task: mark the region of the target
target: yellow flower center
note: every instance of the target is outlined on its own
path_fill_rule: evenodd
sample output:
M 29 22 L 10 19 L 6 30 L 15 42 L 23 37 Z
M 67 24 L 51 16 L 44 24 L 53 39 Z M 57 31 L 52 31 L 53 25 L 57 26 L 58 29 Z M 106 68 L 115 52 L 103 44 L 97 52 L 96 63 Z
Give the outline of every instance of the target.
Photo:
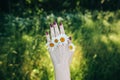
M 72 44 L 71 46 L 70 44 L 69 49 L 72 50 L 73 48 Z
M 50 47 L 54 47 L 54 44 L 52 43 L 50 43 Z
M 63 38 L 62 36 L 60 39 L 61 42 L 64 42 L 65 40 L 64 36 Z
M 55 39 L 54 42 L 57 43 L 58 43 L 58 39 Z

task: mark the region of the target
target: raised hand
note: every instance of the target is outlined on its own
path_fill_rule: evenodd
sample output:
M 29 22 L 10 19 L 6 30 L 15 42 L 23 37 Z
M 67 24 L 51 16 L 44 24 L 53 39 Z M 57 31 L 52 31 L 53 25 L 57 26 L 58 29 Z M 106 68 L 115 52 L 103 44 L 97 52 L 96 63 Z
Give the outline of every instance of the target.
M 54 65 L 55 75 L 55 80 L 70 80 L 70 72 L 69 65 L 72 59 L 72 56 L 74 52 L 74 48 L 75 50 L 74 46 L 71 41 L 71 37 L 68 37 L 65 33 L 62 22 L 59 27 L 59 29 L 57 24 L 55 21 L 53 25 L 52 23 L 50 26 L 51 38 L 48 32 L 46 33 L 47 43 L 48 48 L 52 61 Z
M 50 25 L 50 28 L 51 38 L 48 32 L 46 32 L 47 44 L 49 52 L 53 62 L 54 66 L 61 64 L 69 64 L 70 63 L 72 58 L 72 54 L 73 54 L 75 49 L 74 46 L 71 41 L 71 37 L 68 37 L 65 33 L 63 26 L 63 25 L 64 24 L 60 23 L 59 29 L 57 24 L 55 21 L 54 23 Z

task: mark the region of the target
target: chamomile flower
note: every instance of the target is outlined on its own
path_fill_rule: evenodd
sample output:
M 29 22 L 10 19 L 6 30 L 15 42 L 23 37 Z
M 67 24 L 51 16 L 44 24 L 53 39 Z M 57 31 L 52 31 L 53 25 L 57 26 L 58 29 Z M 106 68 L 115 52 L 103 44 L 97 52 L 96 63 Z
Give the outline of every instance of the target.
M 68 36 L 64 34 L 62 34 L 58 36 L 60 42 L 63 43 L 67 44 L 68 42 Z
M 55 47 L 55 43 L 53 42 L 49 42 L 45 45 L 49 48 L 54 48 Z
M 52 40 L 52 43 L 53 41 L 56 45 L 60 42 L 58 37 L 54 37 Z
M 70 42 L 69 46 L 68 46 L 70 51 L 75 51 L 75 46 L 71 43 Z

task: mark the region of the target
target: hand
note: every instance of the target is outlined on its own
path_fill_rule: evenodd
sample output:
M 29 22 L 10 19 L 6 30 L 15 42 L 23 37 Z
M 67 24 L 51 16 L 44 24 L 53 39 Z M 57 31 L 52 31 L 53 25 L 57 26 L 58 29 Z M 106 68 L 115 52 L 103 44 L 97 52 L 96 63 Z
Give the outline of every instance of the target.
M 48 48 L 52 61 L 54 65 L 55 73 L 55 80 L 71 80 L 70 78 L 70 74 L 69 65 L 72 59 L 72 56 L 74 52 L 74 46 L 71 41 L 71 36 L 70 38 L 65 34 L 64 29 L 62 23 L 60 24 L 59 29 L 56 22 L 55 21 L 53 25 L 50 25 L 51 39 L 49 34 L 48 32 L 46 33 L 47 43 Z
M 53 62 L 54 66 L 56 66 L 60 64 L 69 64 L 71 62 L 73 53 L 74 53 L 74 46 L 71 41 L 71 37 L 68 37 L 65 33 L 63 26 L 63 25 L 64 24 L 60 23 L 59 29 L 57 24 L 55 21 L 53 25 L 52 24 L 50 25 L 51 39 L 49 34 L 50 33 L 46 32 L 47 44 L 50 55 Z

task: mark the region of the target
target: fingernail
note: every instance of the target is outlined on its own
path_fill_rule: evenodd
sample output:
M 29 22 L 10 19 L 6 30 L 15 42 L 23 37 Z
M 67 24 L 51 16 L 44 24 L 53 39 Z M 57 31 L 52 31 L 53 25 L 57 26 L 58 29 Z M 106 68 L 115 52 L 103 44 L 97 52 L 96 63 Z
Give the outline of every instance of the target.
M 46 32 L 46 35 L 48 35 L 48 32 Z
M 50 27 L 53 27 L 52 23 L 51 25 L 50 23 Z
M 69 37 L 69 40 L 72 40 L 72 37 Z
M 56 21 L 55 20 L 53 24 L 56 25 Z
M 60 22 L 60 27 L 62 24 L 62 22 Z

